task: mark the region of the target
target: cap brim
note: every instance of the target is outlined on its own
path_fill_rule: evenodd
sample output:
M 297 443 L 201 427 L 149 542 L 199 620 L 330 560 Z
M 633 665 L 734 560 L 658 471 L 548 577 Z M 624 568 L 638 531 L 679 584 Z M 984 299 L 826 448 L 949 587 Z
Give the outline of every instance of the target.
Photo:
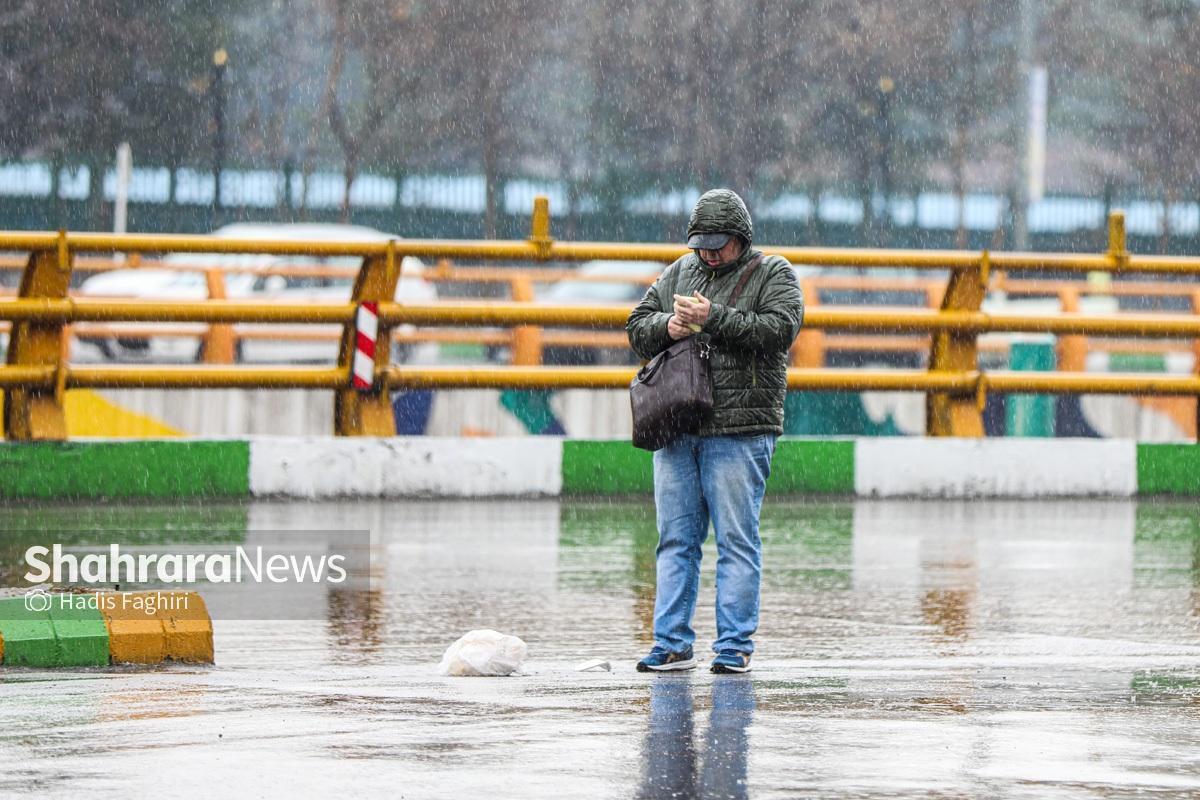
M 724 233 L 696 233 L 688 238 L 687 246 L 691 249 L 720 250 L 732 238 L 730 234 Z

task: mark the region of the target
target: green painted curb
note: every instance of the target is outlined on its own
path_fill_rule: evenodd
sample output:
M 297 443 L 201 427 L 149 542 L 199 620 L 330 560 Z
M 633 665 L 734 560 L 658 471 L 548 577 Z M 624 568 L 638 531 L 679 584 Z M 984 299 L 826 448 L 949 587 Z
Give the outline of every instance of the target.
M 0 446 L 0 498 L 21 499 L 173 498 L 225 496 L 245 496 L 249 494 L 249 442 L 230 440 L 196 441 L 136 440 L 116 442 L 56 442 L 6 443 Z
M 562 467 L 562 494 L 648 494 L 653 492 L 652 454 L 619 440 L 603 441 L 565 440 L 563 444 Z M 852 494 L 854 490 L 854 440 L 805 440 L 781 439 L 777 445 L 767 491 L 775 493 L 835 494 Z
M 629 442 L 620 440 L 564 440 L 562 458 L 562 494 L 641 494 L 653 492 L 653 476 L 652 453 L 635 448 Z
M 58 645 L 60 658 L 59 666 L 104 666 L 109 664 L 110 658 L 109 631 L 101 613 L 96 605 L 94 596 L 77 595 L 54 595 L 50 615 Z
M 0 636 L 4 641 L 4 666 L 59 666 L 59 649 L 48 610 L 37 612 L 26 609 L 24 598 L 10 598 L 0 600 Z
M 56 501 L 136 498 L 169 500 L 222 497 L 243 498 L 250 496 L 250 440 L 132 440 L 66 442 L 0 443 L 0 500 L 43 499 Z M 561 462 L 561 495 L 649 494 L 653 492 L 652 455 L 623 440 L 563 440 Z M 853 495 L 856 452 L 855 439 L 784 438 L 778 442 L 767 490 L 774 494 Z M 1137 494 L 1200 496 L 1200 444 L 1137 444 Z
M 102 666 L 109 664 L 109 633 L 99 610 L 81 599 L 84 595 L 51 594 L 44 596 L 50 606 L 48 610 L 29 610 L 24 597 L 0 599 L 0 636 L 4 641 L 4 666 L 53 667 Z
M 783 493 L 826 494 L 852 495 L 855 490 L 855 440 L 796 440 L 782 439 L 777 443 L 767 492 Z
M 1200 495 L 1200 445 L 1190 444 L 1137 444 L 1137 492 L 1138 496 L 1159 494 Z

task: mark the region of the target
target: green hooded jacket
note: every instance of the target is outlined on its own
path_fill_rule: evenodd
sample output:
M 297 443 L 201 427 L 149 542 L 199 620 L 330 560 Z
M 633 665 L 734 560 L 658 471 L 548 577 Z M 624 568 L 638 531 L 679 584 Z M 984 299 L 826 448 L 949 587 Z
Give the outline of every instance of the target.
M 650 359 L 673 343 L 667 331 L 667 321 L 673 313 L 674 294 L 691 295 L 698 291 L 713 303 L 703 331 L 711 336 L 713 350 L 714 413 L 699 435 L 747 435 L 765 433 L 782 434 L 788 351 L 800 328 L 803 317 L 803 300 L 796 275 L 786 258 L 765 255 L 747 281 L 735 306 L 727 304 L 747 265 L 760 253 L 748 244 L 752 231 L 749 215 L 739 197 L 728 190 L 716 190 L 701 197 L 692 216 L 689 233 L 735 232 L 748 242 L 739 259 L 712 270 L 693 252 L 669 265 L 631 313 L 625 325 L 632 348 L 641 358 Z

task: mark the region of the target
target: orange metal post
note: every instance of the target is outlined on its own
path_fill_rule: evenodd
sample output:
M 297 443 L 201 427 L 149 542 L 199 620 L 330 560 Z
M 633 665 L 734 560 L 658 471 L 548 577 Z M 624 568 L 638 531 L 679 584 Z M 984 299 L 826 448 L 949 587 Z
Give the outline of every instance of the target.
M 1193 339 L 1193 344 L 1194 364 L 1193 371 L 1200 375 L 1200 337 Z M 1200 289 L 1194 291 L 1191 298 L 1192 310 L 1194 314 L 1200 315 Z
M 927 307 L 937 309 L 941 307 L 946 291 L 946 286 L 943 284 L 931 283 L 926 290 Z
M 542 327 L 522 325 L 513 327 L 511 363 L 518 366 L 527 366 L 540 365 L 542 361 Z M 532 282 L 526 278 L 518 278 L 511 282 L 512 300 L 518 302 L 532 302 L 536 299 Z
M 1194 359 L 1193 370 L 1193 374 L 1200 376 L 1200 337 L 1193 339 L 1193 353 Z M 1200 314 L 1200 290 L 1195 290 L 1192 295 L 1192 311 L 1196 314 Z M 1200 397 L 1197 397 L 1196 417 L 1197 433 L 1197 438 L 1200 442 Z
M 201 362 L 208 364 L 232 364 L 236 359 L 236 336 L 232 325 L 223 323 L 211 323 L 201 341 Z M 220 269 L 212 268 L 205 271 L 209 300 L 226 300 L 224 274 Z
M 824 366 L 825 350 L 825 334 L 821 329 L 802 327 L 792 352 L 792 366 L 802 368 L 818 368 Z M 806 310 L 819 306 L 819 297 L 814 282 L 810 279 L 806 279 L 801 282 L 802 292 Z
M 1058 370 L 1064 372 L 1083 372 L 1086 368 L 1086 360 L 1088 348 L 1087 338 L 1083 335 L 1071 334 L 1058 337 Z M 1080 309 L 1080 300 L 1079 291 L 1072 287 L 1066 287 L 1059 290 L 1059 295 L 1062 311 L 1070 313 L 1077 313 Z

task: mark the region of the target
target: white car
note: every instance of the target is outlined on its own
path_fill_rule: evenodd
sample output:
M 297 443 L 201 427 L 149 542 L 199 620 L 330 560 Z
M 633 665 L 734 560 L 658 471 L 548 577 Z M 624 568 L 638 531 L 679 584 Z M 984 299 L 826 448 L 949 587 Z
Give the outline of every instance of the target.
M 118 269 L 86 279 L 78 291 L 79 296 L 136 299 L 195 300 L 209 297 L 204 268 L 224 267 L 225 294 L 227 298 L 265 301 L 330 303 L 348 301 L 354 279 L 322 276 L 259 274 L 274 266 L 356 268 L 362 264 L 359 257 L 328 257 L 231 254 L 183 253 L 166 255 L 164 264 L 199 267 L 198 271 L 145 268 Z M 142 336 L 150 323 L 115 323 L 103 326 L 117 335 L 88 335 L 85 328 L 77 338 L 72 358 L 79 361 L 105 361 L 187 362 L 198 360 L 204 324 L 162 323 L 174 335 Z M 336 362 L 341 325 L 243 324 L 238 326 L 237 360 L 252 363 L 331 363 Z M 219 238 L 296 241 L 383 242 L 397 237 L 366 227 L 328 224 L 266 224 L 246 223 L 224 226 L 212 234 Z M 399 302 L 430 302 L 438 299 L 434 285 L 423 277 L 424 265 L 414 257 L 403 257 L 396 297 Z M 437 359 L 437 345 L 424 344 L 413 347 L 394 347 L 393 360 L 427 363 Z M 306 334 L 325 334 L 327 338 L 305 338 Z M 130 331 L 130 336 L 120 336 L 121 329 Z M 250 270 L 246 272 L 229 272 L 231 268 Z M 272 331 L 281 335 L 270 339 Z
M 550 304 L 586 304 L 590 305 L 623 304 L 635 305 L 644 296 L 647 287 L 662 272 L 666 265 L 658 262 L 642 261 L 595 260 L 581 263 L 575 271 L 578 276 L 592 278 L 585 280 L 565 279 L 554 284 L 538 295 L 538 301 Z M 611 276 L 618 279 L 611 282 L 598 279 Z
M 536 297 L 540 303 L 561 305 L 624 305 L 632 309 L 645 294 L 647 288 L 666 266 L 662 263 L 646 261 L 596 260 L 581 263 L 575 273 L 580 276 L 593 278 L 589 280 L 565 279 L 551 285 Z M 591 346 L 546 346 L 543 351 L 543 362 L 549 365 L 633 364 L 637 358 L 626 344 L 616 348 L 606 348 Z M 613 281 L 601 280 L 609 275 L 617 279 Z

